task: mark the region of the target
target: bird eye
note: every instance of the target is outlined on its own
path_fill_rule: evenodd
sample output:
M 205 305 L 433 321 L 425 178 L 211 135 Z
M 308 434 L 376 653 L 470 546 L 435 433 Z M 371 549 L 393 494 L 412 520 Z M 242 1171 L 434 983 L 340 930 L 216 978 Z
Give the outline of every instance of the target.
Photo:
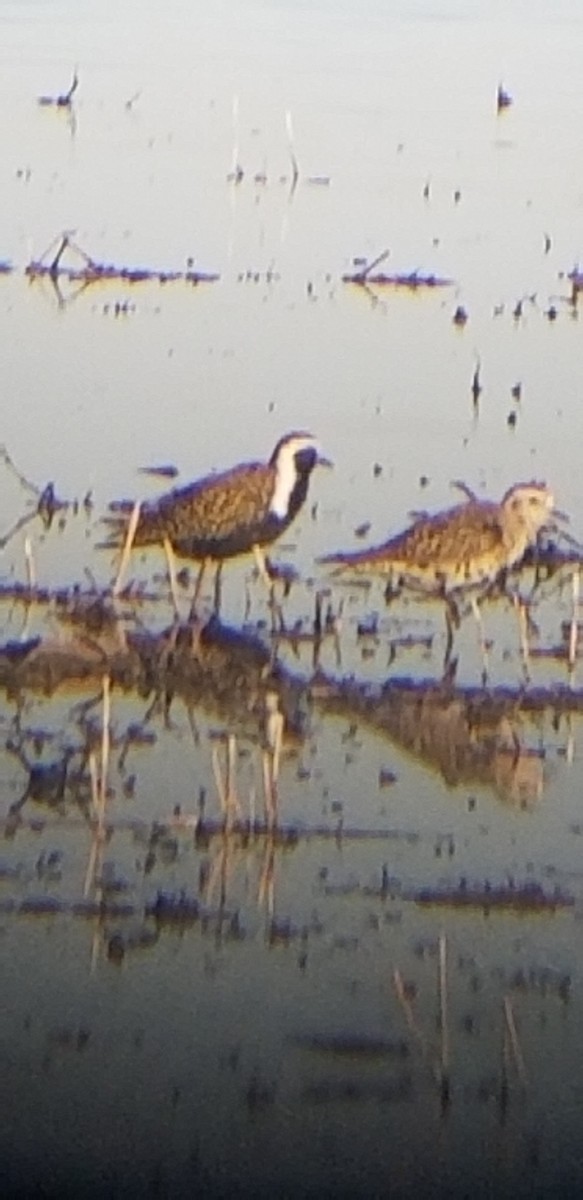
M 538 496 L 534 495 L 533 495 L 529 497 L 529 504 L 533 506 L 535 506 L 539 504 L 540 500 Z

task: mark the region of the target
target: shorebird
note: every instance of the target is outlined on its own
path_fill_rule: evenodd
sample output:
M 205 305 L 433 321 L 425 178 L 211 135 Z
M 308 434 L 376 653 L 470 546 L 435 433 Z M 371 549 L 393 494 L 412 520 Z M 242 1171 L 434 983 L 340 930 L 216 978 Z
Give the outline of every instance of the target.
M 253 552 L 260 575 L 271 589 L 272 583 L 262 550 L 280 537 L 290 525 L 306 500 L 311 473 L 317 465 L 331 465 L 328 460 L 320 456 L 316 439 L 307 432 L 291 432 L 280 438 L 268 461 L 239 464 L 224 472 L 213 474 L 167 493 L 155 500 L 141 504 L 124 501 L 110 504 L 110 511 L 116 514 L 105 518 L 110 528 L 110 537 L 104 545 L 125 547 L 113 594 L 119 593 L 123 573 L 132 548 L 158 544 L 163 546 L 167 555 L 173 599 L 176 608 L 176 579 L 174 556 L 193 559 L 201 564 L 196 584 L 193 605 L 198 597 L 207 564 L 216 563 L 219 571 L 225 560 Z
M 544 483 L 520 483 L 510 488 L 499 503 L 479 499 L 466 488 L 466 502 L 435 514 L 419 516 L 411 526 L 379 545 L 359 551 L 333 554 L 320 558 L 319 562 L 336 567 L 335 573 L 368 574 L 388 577 L 387 595 L 404 588 L 442 599 L 446 606 L 447 638 L 446 663 L 451 653 L 454 629 L 459 626 L 458 602 L 468 595 L 479 625 L 481 624 L 477 600 L 493 586 L 502 573 L 519 563 L 529 546 L 535 543 L 540 531 L 562 515 L 555 511 L 553 494 Z

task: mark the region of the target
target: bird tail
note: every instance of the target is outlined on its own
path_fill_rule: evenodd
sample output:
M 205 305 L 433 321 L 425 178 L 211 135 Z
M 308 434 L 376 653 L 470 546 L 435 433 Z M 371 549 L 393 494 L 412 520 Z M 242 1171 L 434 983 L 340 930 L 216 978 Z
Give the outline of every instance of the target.
M 101 526 L 105 526 L 105 538 L 96 545 L 98 549 L 118 549 L 124 545 L 132 519 L 135 508 L 135 502 L 129 500 L 113 501 L 109 506 L 109 513 L 100 519 Z M 150 540 L 146 535 L 147 531 L 142 512 L 140 511 L 132 540 L 134 545 L 144 545 Z
M 370 560 L 370 555 L 365 551 L 356 551 L 354 552 L 336 552 L 319 557 L 316 561 L 318 565 L 322 565 L 334 568 L 332 573 L 336 575 L 342 574 L 345 571 L 355 571 L 364 570 L 367 564 Z

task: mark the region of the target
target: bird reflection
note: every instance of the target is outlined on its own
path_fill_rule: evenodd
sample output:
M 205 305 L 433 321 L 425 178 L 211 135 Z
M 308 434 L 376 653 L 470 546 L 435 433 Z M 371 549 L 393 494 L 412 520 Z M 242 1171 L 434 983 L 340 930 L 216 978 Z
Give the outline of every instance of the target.
M 489 786 L 501 800 L 523 808 L 530 808 L 542 797 L 547 774 L 543 750 L 523 745 L 523 730 L 529 718 L 552 705 L 552 692 L 539 694 L 536 706 L 523 705 L 521 693 L 517 691 L 468 690 L 445 687 L 434 681 L 391 680 L 380 696 L 372 697 L 357 686 L 345 688 L 343 693 L 333 691 L 321 701 L 328 711 L 340 712 L 353 722 L 385 734 L 393 744 L 413 757 L 419 763 L 437 772 L 448 787 Z

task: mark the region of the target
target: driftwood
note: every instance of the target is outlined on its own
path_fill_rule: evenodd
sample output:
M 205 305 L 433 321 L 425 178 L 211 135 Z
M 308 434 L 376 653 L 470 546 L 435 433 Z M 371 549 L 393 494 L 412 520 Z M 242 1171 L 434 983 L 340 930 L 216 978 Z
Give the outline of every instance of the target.
M 356 260 L 357 270 L 353 272 L 343 274 L 341 278 L 343 283 L 354 284 L 358 286 L 382 286 L 415 290 L 422 288 L 431 288 L 452 286 L 454 281 L 448 278 L 438 276 L 432 273 L 426 274 L 416 270 L 405 273 L 391 273 L 375 272 L 375 268 L 388 257 L 390 251 L 386 250 L 369 263 Z
M 354 284 L 360 286 L 376 286 L 389 287 L 412 290 L 417 290 L 424 288 L 430 289 L 453 286 L 455 280 L 445 277 L 441 277 L 431 273 L 426 274 L 416 270 L 411 272 L 390 274 L 384 273 L 369 273 L 365 271 L 343 274 L 341 278 L 343 283 Z
M 73 97 L 79 85 L 79 79 L 76 69 L 73 75 L 72 81 L 66 93 L 57 94 L 56 96 L 44 95 L 38 97 L 38 101 L 39 105 L 44 106 L 55 107 L 59 109 L 71 109 L 72 105 Z
M 159 270 L 143 267 L 130 267 L 98 262 L 73 242 L 69 234 L 65 233 L 60 236 L 54 255 L 55 241 L 38 260 L 31 260 L 25 269 L 25 274 L 31 281 L 48 277 L 53 282 L 61 280 L 88 285 L 101 282 L 117 281 L 133 284 L 148 282 L 157 282 L 162 284 L 180 281 L 195 285 L 204 282 L 215 282 L 221 277 L 217 274 L 195 270 L 190 263 L 185 271 L 171 270 Z M 62 261 L 66 250 L 72 253 L 74 261 L 66 264 Z

